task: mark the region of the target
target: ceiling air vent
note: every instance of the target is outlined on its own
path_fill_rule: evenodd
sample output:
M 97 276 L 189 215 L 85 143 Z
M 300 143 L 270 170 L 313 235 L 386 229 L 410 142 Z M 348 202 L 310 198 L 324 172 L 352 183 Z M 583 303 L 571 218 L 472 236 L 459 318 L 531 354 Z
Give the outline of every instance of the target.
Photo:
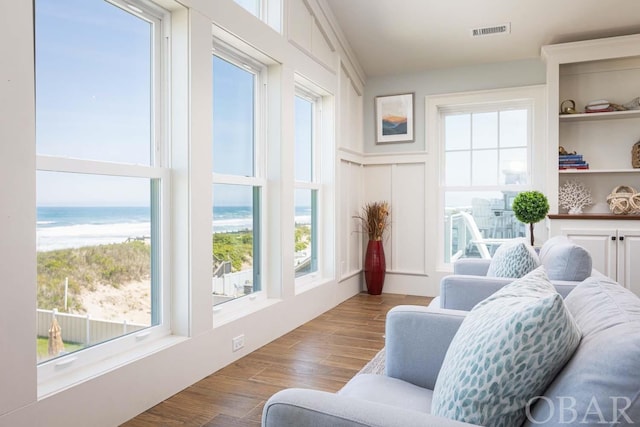
M 494 26 L 477 28 L 472 29 L 471 32 L 472 37 L 481 37 L 485 36 L 494 35 L 509 34 L 511 31 L 511 24 L 509 23 Z

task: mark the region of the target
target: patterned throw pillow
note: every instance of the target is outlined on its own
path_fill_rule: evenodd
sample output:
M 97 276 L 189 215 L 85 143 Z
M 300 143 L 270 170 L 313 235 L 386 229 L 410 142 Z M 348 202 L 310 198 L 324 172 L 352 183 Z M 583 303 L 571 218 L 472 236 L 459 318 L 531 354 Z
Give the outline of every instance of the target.
M 565 306 L 562 298 L 547 279 L 543 266 L 506 286 L 473 308 L 462 323 L 447 352 L 434 387 L 432 406 L 432 414 L 479 425 L 512 427 L 521 425 L 525 419 L 525 408 L 530 399 L 543 393 L 558 372 L 570 358 L 577 347 L 581 337 L 578 327 Z
M 501 244 L 496 251 L 492 259 L 487 273 L 487 277 L 497 277 L 518 278 L 522 277 L 539 266 L 540 262 L 537 254 L 530 245 L 528 245 L 524 239 L 516 239 Z

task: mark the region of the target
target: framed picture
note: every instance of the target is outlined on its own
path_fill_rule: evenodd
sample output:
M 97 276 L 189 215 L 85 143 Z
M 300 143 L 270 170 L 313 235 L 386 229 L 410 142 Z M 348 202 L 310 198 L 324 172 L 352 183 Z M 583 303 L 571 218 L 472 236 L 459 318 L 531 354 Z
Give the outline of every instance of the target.
M 375 110 L 376 144 L 404 142 L 410 142 L 414 141 L 414 93 L 393 95 L 375 97 Z

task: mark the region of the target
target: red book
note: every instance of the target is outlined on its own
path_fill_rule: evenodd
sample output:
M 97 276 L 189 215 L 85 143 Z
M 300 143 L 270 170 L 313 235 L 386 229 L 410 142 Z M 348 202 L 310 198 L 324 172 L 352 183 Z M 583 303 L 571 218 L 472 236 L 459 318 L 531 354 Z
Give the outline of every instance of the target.
M 570 165 L 572 166 L 561 165 L 560 167 L 559 165 L 559 170 L 584 170 L 589 169 L 589 165 Z

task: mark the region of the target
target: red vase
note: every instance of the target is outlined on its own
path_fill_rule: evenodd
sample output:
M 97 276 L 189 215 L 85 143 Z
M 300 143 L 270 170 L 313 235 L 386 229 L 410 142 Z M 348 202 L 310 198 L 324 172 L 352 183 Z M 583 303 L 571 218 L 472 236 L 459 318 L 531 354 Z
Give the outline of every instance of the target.
M 381 240 L 369 240 L 367 247 L 365 258 L 365 265 L 364 269 L 365 275 L 365 280 L 367 287 L 368 293 L 372 295 L 381 295 L 386 271 L 386 266 L 384 250 Z

